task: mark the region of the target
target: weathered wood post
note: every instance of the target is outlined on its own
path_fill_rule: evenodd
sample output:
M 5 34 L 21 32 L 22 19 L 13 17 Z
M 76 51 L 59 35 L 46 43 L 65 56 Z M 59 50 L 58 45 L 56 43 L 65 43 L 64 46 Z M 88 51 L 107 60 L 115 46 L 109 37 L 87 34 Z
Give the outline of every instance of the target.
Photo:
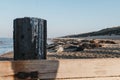
M 43 19 L 35 18 L 25 17 L 23 18 L 18 18 L 14 20 L 14 29 L 13 33 L 14 41 L 14 60 L 26 60 L 30 59 L 28 60 L 33 59 L 46 59 L 46 44 L 47 32 L 46 28 L 47 30 L 47 21 Z

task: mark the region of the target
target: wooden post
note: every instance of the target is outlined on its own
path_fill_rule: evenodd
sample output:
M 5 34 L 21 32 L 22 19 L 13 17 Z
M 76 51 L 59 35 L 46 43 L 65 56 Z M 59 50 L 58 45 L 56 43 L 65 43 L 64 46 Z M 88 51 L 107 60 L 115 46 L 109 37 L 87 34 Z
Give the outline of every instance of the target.
M 28 60 L 35 59 L 46 59 L 46 45 L 47 29 L 46 31 L 47 25 L 47 21 L 43 19 L 35 18 L 25 17 L 23 18 L 18 18 L 14 20 L 14 29 L 13 33 L 14 41 L 14 60 L 26 60 L 30 59 Z

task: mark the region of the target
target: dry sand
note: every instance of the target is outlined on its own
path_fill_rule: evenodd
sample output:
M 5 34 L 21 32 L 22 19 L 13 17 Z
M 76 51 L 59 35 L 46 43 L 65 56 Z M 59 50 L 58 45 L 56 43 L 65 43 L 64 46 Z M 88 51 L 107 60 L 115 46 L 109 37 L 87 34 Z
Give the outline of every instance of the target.
M 12 60 L 13 58 L 13 51 L 9 51 L 11 52 L 4 53 L 1 55 L 0 56 L 0 60 Z

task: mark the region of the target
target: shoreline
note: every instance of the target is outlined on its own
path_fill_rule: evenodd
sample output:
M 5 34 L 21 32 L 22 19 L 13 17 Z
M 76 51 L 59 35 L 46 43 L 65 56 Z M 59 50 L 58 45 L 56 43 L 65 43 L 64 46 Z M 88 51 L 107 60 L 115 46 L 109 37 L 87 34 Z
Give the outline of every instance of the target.
M 116 42 L 118 44 L 101 44 L 105 46 L 101 47 L 98 47 L 89 49 L 85 49 L 82 51 L 78 51 L 70 52 L 72 51 L 63 52 L 65 51 L 59 52 L 52 51 L 52 52 L 47 49 L 47 58 L 48 60 L 55 59 L 90 59 L 105 58 L 120 58 L 120 49 L 119 51 L 120 47 L 120 40 L 118 39 L 119 40 L 107 39 L 94 39 L 97 40 L 111 40 Z M 55 44 L 59 45 L 58 44 L 57 42 L 59 42 L 59 44 L 64 44 L 64 40 L 65 42 L 67 41 L 71 43 L 70 41 L 72 41 L 72 43 L 76 44 L 76 39 L 77 41 L 86 40 L 91 40 L 93 39 L 89 39 L 73 38 L 53 38 L 55 39 L 51 39 L 53 40 L 51 41 L 56 40 L 56 42 L 51 43 L 54 45 Z M 11 51 L 1 54 L 0 55 L 0 60 L 13 60 L 13 51 Z

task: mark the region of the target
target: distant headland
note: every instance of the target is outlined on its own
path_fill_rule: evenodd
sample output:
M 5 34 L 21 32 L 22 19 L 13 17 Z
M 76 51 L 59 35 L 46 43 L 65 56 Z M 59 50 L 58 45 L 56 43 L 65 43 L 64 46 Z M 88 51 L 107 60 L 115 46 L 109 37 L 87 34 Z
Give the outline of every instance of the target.
M 62 38 L 75 38 L 84 37 L 95 36 L 99 36 L 110 35 L 108 36 L 115 35 L 120 35 L 120 26 L 115 27 L 107 28 L 97 31 L 89 32 L 88 33 L 76 34 L 64 36 L 60 37 Z

